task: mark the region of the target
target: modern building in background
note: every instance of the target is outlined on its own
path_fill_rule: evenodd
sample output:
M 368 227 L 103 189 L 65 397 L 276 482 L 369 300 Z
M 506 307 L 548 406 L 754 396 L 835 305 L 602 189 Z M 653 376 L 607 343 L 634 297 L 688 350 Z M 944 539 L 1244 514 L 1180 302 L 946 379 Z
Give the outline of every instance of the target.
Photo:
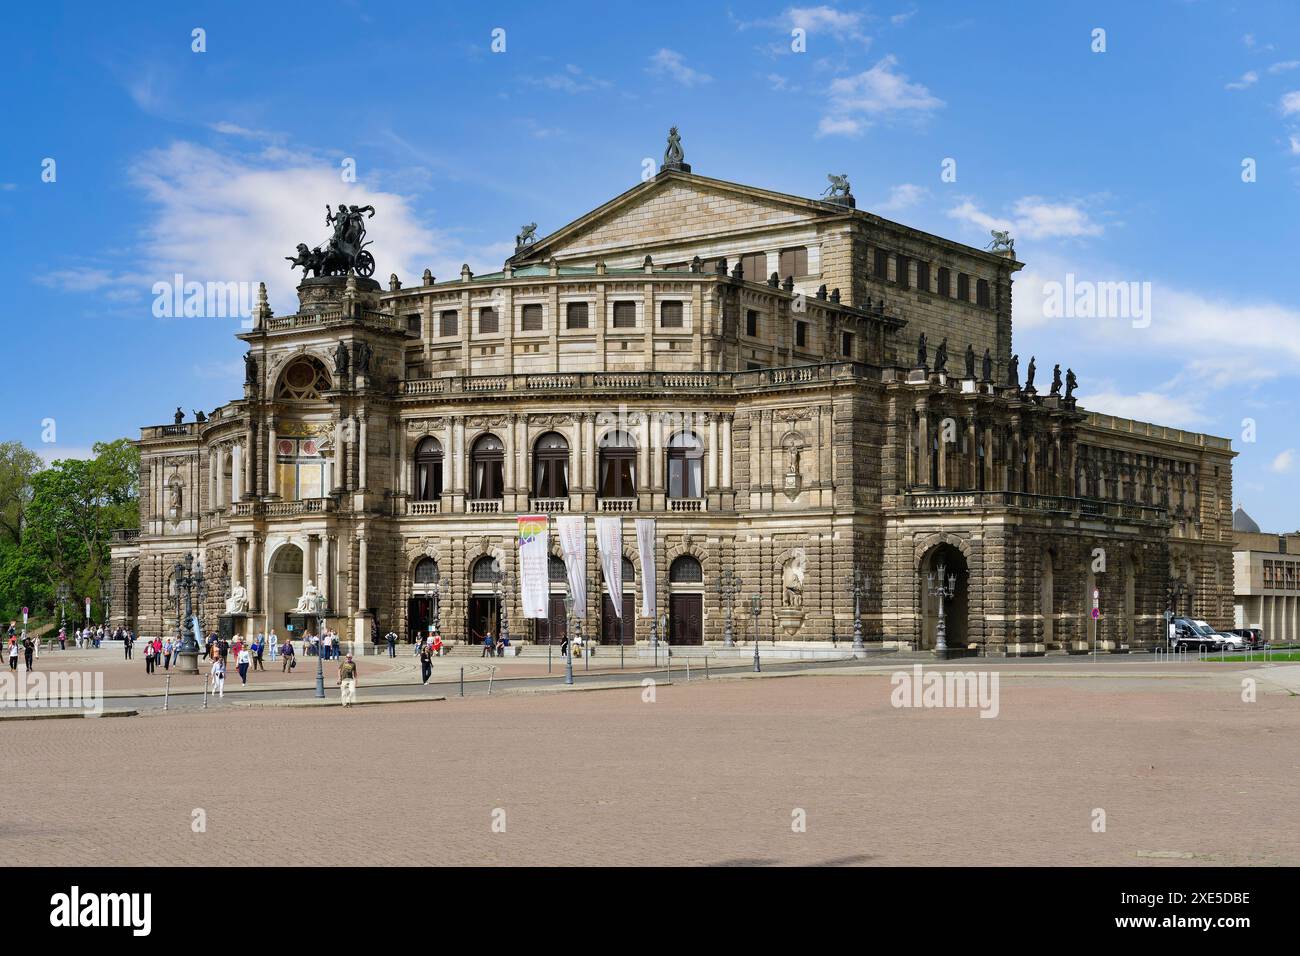
M 1261 628 L 1266 639 L 1273 643 L 1293 643 L 1300 640 L 1300 531 L 1288 533 L 1264 533 L 1250 516 L 1239 505 L 1233 513 L 1234 542 L 1234 626 L 1239 628 L 1254 627 Z
M 942 568 L 955 589 L 945 606 L 949 646 L 1012 654 L 1148 645 L 1160 638 L 1167 605 L 1225 627 L 1232 621 L 1232 447 L 1222 438 L 1088 412 L 1072 395 L 1065 356 L 1039 358 L 1037 381 L 1012 344 L 1013 251 L 975 249 L 859 210 L 843 181 L 830 198 L 805 198 L 701 176 L 671 153 L 657 175 L 543 238 L 524 232 L 501 272 L 379 283 L 357 274 L 304 278 L 296 314 L 275 317 L 263 298 L 243 339 L 248 349 L 244 393 L 200 421 L 143 428 L 140 529 L 121 533 L 113 551 L 116 620 L 148 635 L 176 628 L 175 563 L 188 551 L 201 558 L 211 584 L 203 608 L 209 627 L 229 608 L 235 630 L 284 629 L 307 594 L 323 596 L 328 624 L 364 640 L 375 625 L 414 637 L 437 620 L 445 638 L 473 640 L 500 621 L 500 573 L 514 574 L 517 514 L 655 516 L 657 604 L 677 645 L 721 641 L 729 617 L 737 639 L 848 641 L 854 625 L 853 573 L 866 576 L 858 605 L 867 639 L 933 647 L 939 608 L 929 581 Z M 641 571 L 630 520 L 625 531 L 624 596 L 603 595 L 591 521 L 587 548 L 594 620 L 585 632 L 616 641 L 612 600 L 626 608 L 625 641 L 648 639 L 648 621 L 635 615 Z M 517 595 L 504 588 L 514 639 L 558 640 L 564 629 L 564 569 L 555 551 L 550 619 L 527 625 L 516 616 Z M 739 574 L 740 589 L 719 590 L 723 570 Z

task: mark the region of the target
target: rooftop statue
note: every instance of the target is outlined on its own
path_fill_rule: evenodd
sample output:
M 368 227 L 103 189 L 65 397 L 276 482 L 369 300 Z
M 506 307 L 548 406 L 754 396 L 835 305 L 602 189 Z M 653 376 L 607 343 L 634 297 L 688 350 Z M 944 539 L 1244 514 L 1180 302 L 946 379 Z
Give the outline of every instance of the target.
M 375 211 L 373 206 L 340 205 L 336 211 L 327 205 L 326 224 L 333 227 L 332 234 L 323 247 L 310 248 L 304 243 L 297 244 L 297 256 L 286 258 L 294 269 L 301 267 L 305 278 L 310 274 L 317 276 L 345 275 L 352 273 L 368 278 L 375 272 L 374 256 L 365 248 L 371 243 L 365 241 L 366 230 L 364 218 L 373 218 Z
M 516 238 L 516 248 L 520 248 L 526 245 L 532 244 L 535 240 L 535 235 L 537 227 L 537 223 L 533 222 L 522 226 L 520 231 Z
M 921 332 L 919 336 L 917 350 L 917 368 L 926 368 L 928 360 L 927 341 L 925 333 Z
M 1013 354 L 1008 364 L 1007 379 L 1007 385 L 1014 387 L 1019 388 L 1020 384 L 1019 375 L 1019 358 L 1018 354 Z
M 1050 395 L 1059 397 L 1062 385 L 1061 370 L 1059 363 L 1054 365 L 1052 382 L 1050 391 Z
M 965 378 L 972 381 L 975 377 L 975 366 L 976 356 L 973 345 L 969 344 L 965 354 Z
M 851 195 L 851 189 L 847 174 L 828 174 L 827 178 L 830 184 L 821 195 L 832 198 L 841 197 L 847 197 Z
M 1077 379 L 1071 368 L 1067 370 L 1065 384 L 1065 398 L 1068 402 L 1073 400 L 1073 393 L 1077 386 Z
M 1033 391 L 1036 372 L 1036 356 L 1031 356 L 1027 372 L 1025 389 L 1028 391 Z
M 935 372 L 946 372 L 948 356 L 947 338 L 945 336 L 936 350 L 935 357 Z
M 1001 230 L 991 230 L 992 241 L 986 246 L 987 250 L 994 252 L 1005 251 L 1015 255 L 1014 241 L 1011 237 L 1009 231 Z
M 684 153 L 682 149 L 678 127 L 670 127 L 663 163 L 664 166 L 681 166 L 684 162 Z

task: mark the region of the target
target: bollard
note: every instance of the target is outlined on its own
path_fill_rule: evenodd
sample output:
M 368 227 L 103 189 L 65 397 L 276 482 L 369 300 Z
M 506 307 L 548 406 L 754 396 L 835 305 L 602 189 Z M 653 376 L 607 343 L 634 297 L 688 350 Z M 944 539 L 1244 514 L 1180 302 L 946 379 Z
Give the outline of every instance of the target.
M 688 684 L 690 680 L 690 664 L 691 660 L 689 656 L 686 659 L 686 680 Z
M 709 660 L 708 656 L 705 656 L 706 678 L 706 682 L 709 678 Z
M 552 646 L 548 636 L 548 676 L 552 671 Z
M 460 689 L 459 693 L 460 697 L 464 698 L 464 668 L 463 665 L 460 669 Z
M 492 684 L 496 668 L 497 667 L 489 664 L 489 675 L 488 696 L 491 696 L 492 688 Z
M 209 678 L 205 674 L 204 680 L 202 705 L 203 709 L 207 709 L 208 703 L 207 704 L 208 692 L 208 682 Z
M 169 701 L 169 694 L 171 675 L 167 673 L 165 679 L 164 711 L 168 711 Z

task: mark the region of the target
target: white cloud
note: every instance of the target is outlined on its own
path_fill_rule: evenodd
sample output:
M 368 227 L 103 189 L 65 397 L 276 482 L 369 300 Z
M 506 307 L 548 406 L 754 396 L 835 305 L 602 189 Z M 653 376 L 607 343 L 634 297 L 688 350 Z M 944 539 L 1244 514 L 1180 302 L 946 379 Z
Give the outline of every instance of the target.
M 1011 217 L 997 217 L 984 212 L 972 200 L 965 200 L 947 212 L 950 217 L 967 222 L 987 230 L 1010 230 L 1014 238 L 1034 239 L 1091 237 L 1103 235 L 1104 226 L 1094 221 L 1077 201 L 1054 203 L 1037 196 L 1027 196 L 1016 200 L 1013 205 Z
M 1231 90 L 1238 90 L 1245 89 L 1255 84 L 1258 80 L 1258 73 L 1254 71 L 1249 71 L 1242 75 L 1239 80 L 1227 83 L 1225 88 Z
M 712 81 L 712 77 L 686 65 L 681 54 L 667 48 L 661 49 L 650 58 L 651 62 L 649 72 L 654 75 L 665 76 L 683 86 L 692 87 L 704 84 Z
M 895 26 L 901 26 L 913 17 L 917 11 L 914 9 L 905 13 L 894 14 L 890 18 L 890 23 Z
M 57 460 L 89 460 L 95 458 L 94 448 L 75 446 L 43 445 L 35 450 L 38 455 L 47 467 Z
M 790 8 L 785 11 L 784 16 L 790 27 L 800 28 L 811 34 L 825 30 L 840 34 L 857 35 L 863 20 L 863 14 L 856 12 L 841 11 L 825 5 L 813 7 Z
M 526 82 L 547 89 L 570 94 L 577 94 L 612 87 L 612 82 L 585 73 L 580 67 L 573 64 L 566 64 L 563 71 L 544 75 L 526 78 Z
M 1267 71 L 1270 75 L 1275 75 L 1295 69 L 1300 67 L 1300 60 L 1290 60 L 1272 64 Z
M 870 122 L 857 117 L 861 115 L 874 119 L 905 113 L 918 117 L 943 107 L 945 102 L 935 96 L 922 84 L 910 82 L 906 75 L 896 72 L 897 60 L 892 54 L 881 59 L 869 69 L 853 76 L 837 78 L 829 85 L 827 110 L 819 125 L 819 135 L 843 134 L 859 135 Z
M 1276 473 L 1287 473 L 1293 470 L 1296 462 L 1297 451 L 1293 448 L 1289 448 L 1279 453 L 1273 460 L 1270 466 L 1271 470 Z
M 1206 420 L 1195 400 L 1182 395 L 1169 394 L 1152 390 L 1134 393 L 1125 393 L 1118 391 L 1089 392 L 1085 394 L 1087 410 L 1095 412 L 1181 428 L 1194 427 Z
M 1295 133 L 1289 135 L 1290 152 L 1294 155 L 1300 155 L 1300 135 L 1294 134 Z
M 1283 115 L 1291 115 L 1296 113 L 1300 113 L 1300 90 L 1288 92 L 1282 96 L 1280 103 L 1280 107 Z
M 926 188 L 915 184 L 905 183 L 891 187 L 889 197 L 886 201 L 874 206 L 876 210 L 884 212 L 897 212 L 915 205 L 929 192 Z

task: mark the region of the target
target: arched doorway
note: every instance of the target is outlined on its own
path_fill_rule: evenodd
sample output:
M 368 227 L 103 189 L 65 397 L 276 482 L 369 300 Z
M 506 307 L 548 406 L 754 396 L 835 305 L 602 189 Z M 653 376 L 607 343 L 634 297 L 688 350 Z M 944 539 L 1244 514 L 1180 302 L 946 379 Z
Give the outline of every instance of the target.
M 548 556 L 548 618 L 535 620 L 535 641 L 539 644 L 561 644 L 567 632 L 565 600 L 568 588 L 567 567 L 562 559 L 553 554 Z
M 703 644 L 703 571 L 699 560 L 690 555 L 680 555 L 669 566 L 669 628 L 668 638 L 673 645 L 699 646 Z
M 466 643 L 473 645 L 482 643 L 484 636 L 490 633 L 495 638 L 499 633 L 499 600 L 496 593 L 502 574 L 499 562 L 493 556 L 485 555 L 475 560 L 470 570 L 470 596 L 467 604 Z
M 301 548 L 293 544 L 283 544 L 271 557 L 268 575 L 269 580 L 268 627 L 277 629 L 280 636 L 291 635 L 295 638 L 301 637 L 309 627 L 315 628 L 315 620 L 293 612 L 304 590 L 303 571 L 304 556 Z
M 601 643 L 618 645 L 621 637 L 624 644 L 635 644 L 635 569 L 631 561 L 625 555 L 621 560 L 621 571 L 623 591 L 621 604 L 622 618 L 616 615 L 607 584 L 603 583 L 603 573 L 601 592 L 602 596 Z
M 411 595 L 408 600 L 407 631 L 408 640 L 415 643 L 422 636 L 426 637 L 430 635 L 437 620 L 437 603 L 440 596 L 440 574 L 437 562 L 432 557 L 424 557 L 417 562 L 412 573 Z
M 937 628 L 939 617 L 939 598 L 930 594 L 930 576 L 933 575 L 936 588 L 940 577 L 940 567 L 944 576 L 953 578 L 953 597 L 944 599 L 943 606 L 946 629 L 946 645 L 950 650 L 966 648 L 968 641 L 968 600 L 969 572 L 966 558 L 960 550 L 951 544 L 945 543 L 935 547 L 923 557 L 919 570 L 919 587 L 921 592 L 922 626 L 920 645 L 921 649 L 934 649 L 936 645 Z
M 134 634 L 139 634 L 139 567 L 135 566 L 129 571 L 126 582 L 124 612 L 124 625 Z
M 1045 550 L 1042 557 L 1040 606 L 1042 619 L 1042 631 L 1041 642 L 1046 646 L 1052 645 L 1055 641 L 1054 573 L 1054 556 L 1050 550 Z

